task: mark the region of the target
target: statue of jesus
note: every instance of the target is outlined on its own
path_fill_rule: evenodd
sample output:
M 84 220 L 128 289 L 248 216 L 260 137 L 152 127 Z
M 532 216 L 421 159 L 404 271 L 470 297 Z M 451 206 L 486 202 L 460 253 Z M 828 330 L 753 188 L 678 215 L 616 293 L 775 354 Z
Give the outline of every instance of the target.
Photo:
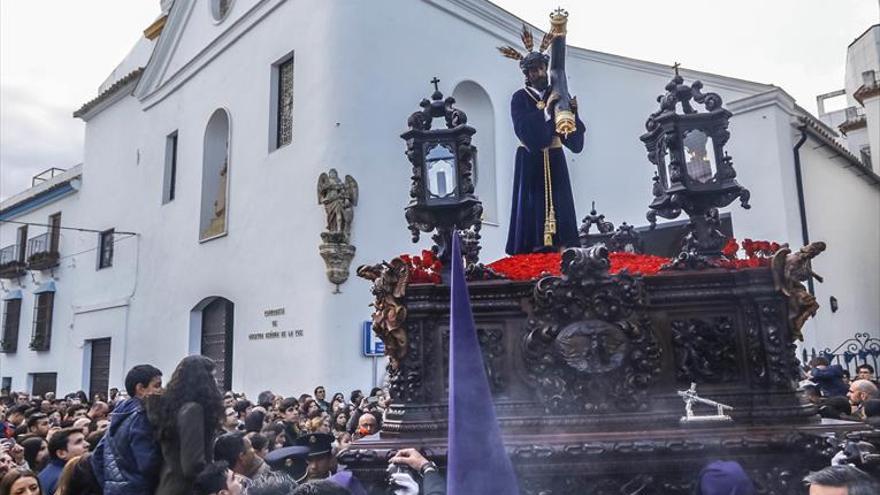
M 539 51 L 533 51 L 532 34 L 523 25 L 523 41 L 528 53 L 524 56 L 511 47 L 499 48 L 505 56 L 519 60 L 519 66 L 525 76 L 525 86 L 512 94 L 511 113 L 515 133 L 520 142 L 516 154 L 511 217 L 506 250 L 509 255 L 557 250 L 579 244 L 576 216 L 568 171 L 562 146 L 578 154 L 584 147 L 585 126 L 577 114 L 577 101 L 571 99 L 571 108 L 575 115 L 576 129 L 565 137 L 557 133 L 554 121 L 556 106 L 559 95 L 549 87 L 548 70 L 549 57 L 542 52 L 549 46 L 552 35 L 545 36 Z

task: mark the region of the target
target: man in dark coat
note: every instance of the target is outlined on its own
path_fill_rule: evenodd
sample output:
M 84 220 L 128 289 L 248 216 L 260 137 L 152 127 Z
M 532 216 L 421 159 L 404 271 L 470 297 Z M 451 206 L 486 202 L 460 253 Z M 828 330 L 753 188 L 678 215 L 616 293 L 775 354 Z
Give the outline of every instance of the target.
M 140 365 L 132 368 L 126 376 L 125 385 L 130 397 L 118 405 L 110 416 L 110 426 L 95 451 L 91 459 L 96 477 L 103 487 L 105 495 L 150 495 L 154 491 L 161 462 L 161 453 L 159 445 L 155 439 L 153 428 L 147 417 L 144 406 L 144 401 L 147 396 L 160 393 L 162 385 L 162 372 L 151 365 Z
M 547 70 L 548 57 L 541 52 L 531 52 L 521 60 L 519 65 L 526 77 L 526 86 L 514 93 L 511 103 L 511 114 L 516 135 L 520 142 L 516 155 L 511 216 L 506 251 L 510 255 L 552 250 L 578 244 L 577 222 L 568 171 L 562 146 L 577 154 L 583 149 L 585 126 L 577 114 L 577 100 L 571 99 L 571 106 L 576 118 L 576 130 L 566 137 L 556 133 L 554 118 L 556 101 L 560 97 L 549 89 Z M 555 233 L 544 232 L 548 212 L 555 217 Z M 552 235 L 552 245 L 546 245 L 545 234 Z M 549 176 L 549 184 L 545 179 Z

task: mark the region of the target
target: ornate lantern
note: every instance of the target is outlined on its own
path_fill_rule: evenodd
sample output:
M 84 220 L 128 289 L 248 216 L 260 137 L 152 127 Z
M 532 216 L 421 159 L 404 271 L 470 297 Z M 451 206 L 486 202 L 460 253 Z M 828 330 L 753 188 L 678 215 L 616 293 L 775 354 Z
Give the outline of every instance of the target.
M 683 243 L 683 249 L 674 267 L 705 265 L 720 256 L 727 239 L 719 230 L 718 208 L 728 205 L 738 197 L 743 208 L 749 209 L 749 191 L 738 184 L 731 157 L 726 154 L 724 147 L 729 138 L 728 121 L 732 114 L 722 107 L 722 99 L 717 93 L 701 93 L 703 85 L 699 80 L 689 86 L 685 85 L 676 65 L 674 78 L 666 85 L 666 94 L 657 98 L 661 108 L 649 116 L 646 123 L 647 132 L 640 137 L 647 149 L 649 159 L 656 167 L 653 190 L 654 199 L 646 216 L 653 227 L 658 215 L 668 219 L 677 218 L 683 209 L 690 217 L 689 232 Z M 691 100 L 703 105 L 706 111 L 700 113 L 692 107 Z M 682 114 L 676 111 L 680 104 Z
M 435 77 L 431 82 L 436 86 L 430 100 L 424 98 L 420 104 L 423 109 L 414 113 L 408 119 L 409 130 L 401 135 L 407 144 L 406 154 L 412 165 L 411 199 L 405 214 L 414 243 L 419 240 L 420 232 L 436 231 L 433 237 L 435 244 L 433 250 L 444 266 L 448 266 L 451 253 L 451 236 L 453 228 L 463 230 L 473 227 L 477 234 L 481 226 L 482 204 L 474 194 L 474 185 L 472 177 L 476 149 L 471 143 L 471 137 L 477 131 L 466 124 L 467 118 L 464 112 L 453 107 L 455 100 L 451 97 L 444 98 L 437 86 L 439 80 Z M 432 129 L 433 119 L 445 118 L 445 128 Z

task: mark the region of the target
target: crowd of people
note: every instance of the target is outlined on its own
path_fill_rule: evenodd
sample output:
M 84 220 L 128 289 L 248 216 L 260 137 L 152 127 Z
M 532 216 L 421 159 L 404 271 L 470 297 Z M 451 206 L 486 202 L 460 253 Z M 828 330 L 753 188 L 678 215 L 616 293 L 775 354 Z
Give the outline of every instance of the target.
M 0 495 L 366 495 L 363 485 L 343 466 L 338 466 L 335 455 L 355 440 L 377 435 L 391 398 L 380 388 L 329 396 L 323 385 L 297 397 L 284 397 L 265 390 L 252 401 L 242 394 L 223 392 L 216 386 L 214 362 L 203 356 L 188 356 L 179 363 L 166 385 L 161 371 L 150 365 L 137 365 L 126 374 L 124 391 L 111 389 L 108 397 L 89 398 L 81 391 L 57 399 L 51 392 L 40 398 L 23 393 L 9 393 L 0 405 Z M 877 421 L 878 391 L 872 367 L 860 366 L 858 379 L 848 383 L 841 367 L 817 357 L 805 371 L 802 389 L 827 417 L 857 419 L 872 422 Z M 388 479 L 394 495 L 446 494 L 445 482 L 436 465 L 414 449 L 401 449 L 389 460 Z M 879 493 L 876 480 L 849 462 L 860 453 L 840 454 L 829 468 L 812 474 L 806 479 L 811 495 Z M 700 473 L 696 494 L 755 494 L 754 484 L 736 462 L 710 462 Z
M 855 377 L 851 377 L 848 371 L 838 364 L 831 364 L 825 356 L 819 356 L 812 359 L 804 371 L 803 379 L 800 387 L 808 401 L 818 406 L 820 415 L 824 418 L 863 421 L 874 426 L 880 426 L 880 391 L 874 369 L 870 364 L 865 363 L 857 366 Z

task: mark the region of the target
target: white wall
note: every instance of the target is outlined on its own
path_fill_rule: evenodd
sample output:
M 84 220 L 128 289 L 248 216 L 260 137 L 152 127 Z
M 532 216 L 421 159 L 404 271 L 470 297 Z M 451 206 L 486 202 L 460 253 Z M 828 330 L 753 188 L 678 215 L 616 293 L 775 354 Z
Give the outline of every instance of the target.
M 492 107 L 475 112 L 479 145 L 493 127 L 494 146 L 480 151 L 480 156 L 494 155 L 498 225 L 483 228 L 483 260 L 500 259 L 506 238 L 516 142 L 509 116 L 509 98 L 523 83 L 516 63 L 498 56 L 494 46 L 517 42 L 519 23 L 494 5 L 440 0 L 371 2 L 265 1 L 236 0 L 229 18 L 217 25 L 201 2 L 192 9 L 174 54 L 152 92 L 124 99 L 87 121 L 84 184 L 78 199 L 80 224 L 138 232 L 109 270 L 80 270 L 74 305 L 78 308 L 68 345 L 82 348 L 82 340 L 114 332 L 111 383 L 119 385 L 126 368 L 142 362 L 154 363 L 169 375 L 178 361 L 192 349 L 192 309 L 206 297 L 221 296 L 235 303 L 233 388 L 253 395 L 266 388 L 289 395 L 323 384 L 331 391 L 369 387 L 372 363 L 360 355 L 360 323 L 370 317 L 370 285 L 354 276 L 355 267 L 429 247 L 429 234 L 413 246 L 403 216 L 409 189 L 410 166 L 403 153 L 406 119 L 433 90 L 429 79 L 439 76 L 441 91 L 448 95 L 464 80 L 482 87 Z M 666 67 L 572 48 L 568 64 L 569 86 L 577 97 L 588 130 L 584 153 L 568 156 L 578 214 L 584 216 L 592 200 L 615 223 L 643 224 L 650 196 L 652 170 L 638 137 L 672 71 Z M 792 177 L 791 102 L 775 94 L 770 99 L 741 102 L 731 123 L 732 137 L 728 147 L 743 184 L 752 190 L 752 211 L 731 207 L 737 236 L 795 242 L 799 235 Z M 317 250 L 325 215 L 316 198 L 317 175 L 333 167 L 360 183 L 360 203 L 355 211 L 352 241 L 357 248 L 350 278 L 335 295 Z M 227 236 L 199 244 L 203 141 L 208 118 L 219 108 L 228 109 L 231 127 Z M 269 152 L 271 65 L 289 52 L 295 52 L 293 139 L 291 144 Z M 729 102 L 750 97 L 770 87 L 685 71 L 688 82 L 698 77 Z M 179 132 L 176 200 L 161 204 L 167 134 Z M 39 364 L 59 367 L 59 391 L 78 388 L 80 365 L 53 343 L 53 352 Z M 303 330 L 301 337 L 251 342 L 247 334 L 270 330 L 273 319 L 285 331 Z M 17 376 L 38 363 L 24 362 L 9 366 Z M 265 318 L 264 310 L 284 307 L 285 316 Z M 171 39 L 175 19 L 170 19 L 164 35 Z M 189 3 L 181 0 L 174 8 L 184 10 Z M 477 123 L 491 117 L 491 126 Z M 480 15 L 467 9 L 480 6 Z
M 800 148 L 806 209 L 811 241 L 825 241 L 828 245 L 827 251 L 814 260 L 813 270 L 825 278 L 824 283 L 815 283 L 817 301 L 822 306 L 805 335 L 805 346 L 820 349 L 831 348 L 858 332 L 866 332 L 880 338 L 880 247 L 880 187 L 870 184 L 846 168 L 854 166 L 830 152 L 826 146 L 811 138 Z M 839 300 L 839 309 L 835 314 L 830 310 L 830 299 L 833 295 Z

